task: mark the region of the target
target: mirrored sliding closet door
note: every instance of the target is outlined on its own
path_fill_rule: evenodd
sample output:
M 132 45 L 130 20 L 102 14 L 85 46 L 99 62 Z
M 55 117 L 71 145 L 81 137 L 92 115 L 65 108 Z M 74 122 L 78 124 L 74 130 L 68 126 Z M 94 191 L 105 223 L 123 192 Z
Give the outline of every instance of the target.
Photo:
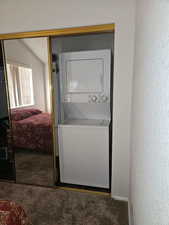
M 6 62 L 6 66 L 8 85 L 9 101 L 11 118 L 13 141 L 13 149 L 15 153 L 16 182 L 21 183 L 48 186 L 54 185 L 53 135 L 52 122 L 51 85 L 49 62 L 48 38 L 44 37 L 45 38 L 31 38 L 21 39 L 5 40 L 4 45 Z

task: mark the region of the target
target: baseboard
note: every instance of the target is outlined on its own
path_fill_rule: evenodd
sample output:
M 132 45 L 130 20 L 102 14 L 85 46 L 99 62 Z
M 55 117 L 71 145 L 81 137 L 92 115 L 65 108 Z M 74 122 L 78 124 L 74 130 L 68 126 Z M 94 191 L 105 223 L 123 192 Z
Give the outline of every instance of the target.
M 131 220 L 131 211 L 130 202 L 128 200 L 128 213 L 129 225 L 132 225 Z
M 128 203 L 128 213 L 129 225 L 134 225 L 133 220 L 133 215 L 131 205 L 129 199 L 126 197 L 116 196 L 112 196 L 112 197 L 114 200 L 123 201 Z
M 128 202 L 128 198 L 126 197 L 116 196 L 112 196 L 112 198 L 116 200 Z
M 129 200 L 128 202 L 128 215 L 129 221 L 129 225 L 134 225 L 134 219 L 133 212 L 133 208 Z

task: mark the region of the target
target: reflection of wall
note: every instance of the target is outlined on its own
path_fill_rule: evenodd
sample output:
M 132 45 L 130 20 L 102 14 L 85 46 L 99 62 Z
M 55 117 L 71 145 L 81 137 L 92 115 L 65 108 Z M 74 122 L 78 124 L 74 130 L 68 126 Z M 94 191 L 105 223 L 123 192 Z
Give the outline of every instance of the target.
M 47 112 L 51 113 L 51 98 L 50 93 L 51 95 L 50 84 L 50 78 L 49 71 L 48 60 L 47 58 L 45 65 L 45 83 L 46 97 L 46 108 Z
M 43 38 L 32 38 L 22 39 L 22 40 L 34 54 L 39 58 L 42 63 L 43 61 L 44 67 L 44 80 L 45 86 L 46 108 L 48 112 L 51 112 L 50 96 L 49 79 L 48 59 L 48 39 L 45 37 L 41 37 Z
M 42 62 L 28 49 L 22 41 L 18 40 L 9 40 L 4 42 L 5 44 L 5 51 L 7 60 L 10 60 L 8 61 L 19 63 L 30 66 L 32 69 L 33 77 L 34 97 L 35 103 L 34 107 L 38 108 L 44 111 L 46 111 L 45 94 L 44 74 L 44 66 Z

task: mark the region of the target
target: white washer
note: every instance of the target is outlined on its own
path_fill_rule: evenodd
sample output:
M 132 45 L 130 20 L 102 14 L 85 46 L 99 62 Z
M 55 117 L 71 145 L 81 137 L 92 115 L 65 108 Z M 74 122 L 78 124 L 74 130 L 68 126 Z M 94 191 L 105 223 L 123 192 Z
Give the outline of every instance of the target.
M 59 148 L 60 170 L 60 174 L 61 182 L 71 184 L 75 184 L 89 186 L 105 188 L 109 188 L 109 121 L 101 120 L 72 120 L 64 122 L 66 123 L 58 126 L 59 144 Z

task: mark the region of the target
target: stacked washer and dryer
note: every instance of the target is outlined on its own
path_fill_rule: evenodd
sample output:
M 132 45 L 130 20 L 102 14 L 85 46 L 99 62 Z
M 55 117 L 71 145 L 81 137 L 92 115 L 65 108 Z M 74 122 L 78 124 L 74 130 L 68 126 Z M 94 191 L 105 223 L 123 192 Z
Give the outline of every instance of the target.
M 60 169 L 60 182 L 68 184 L 73 184 L 86 186 L 104 188 L 108 189 L 110 185 L 109 182 L 109 129 L 111 119 L 110 104 L 110 90 L 111 58 L 111 49 L 104 49 L 100 50 L 84 51 L 59 53 L 59 73 L 57 81 L 57 85 L 59 90 L 58 97 L 58 105 L 57 109 L 58 119 L 58 123 L 56 129 L 58 129 L 59 159 Z

